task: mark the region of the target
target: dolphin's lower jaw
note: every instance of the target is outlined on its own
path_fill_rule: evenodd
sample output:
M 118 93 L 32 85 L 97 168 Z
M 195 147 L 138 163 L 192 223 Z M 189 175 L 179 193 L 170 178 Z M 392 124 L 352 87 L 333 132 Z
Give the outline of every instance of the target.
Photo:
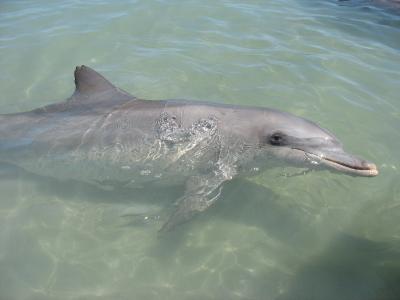
M 298 149 L 295 150 L 303 151 L 308 160 L 313 164 L 325 166 L 332 169 L 336 170 L 340 172 L 355 176 L 373 177 L 378 175 L 379 172 L 375 164 L 357 158 L 344 153 L 340 153 L 339 155 L 331 154 L 328 155 L 320 154 L 319 155 L 311 153 Z

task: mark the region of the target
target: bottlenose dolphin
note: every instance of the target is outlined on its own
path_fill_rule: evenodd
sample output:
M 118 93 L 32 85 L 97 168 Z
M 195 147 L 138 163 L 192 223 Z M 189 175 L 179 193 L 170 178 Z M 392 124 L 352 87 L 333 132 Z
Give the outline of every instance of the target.
M 223 183 L 235 177 L 252 175 L 269 168 L 290 165 L 315 169 L 325 168 L 357 176 L 376 176 L 379 172 L 374 164 L 346 153 L 335 136 L 311 121 L 280 111 L 267 108 L 178 100 L 145 100 L 139 99 L 116 87 L 98 73 L 85 65 L 75 69 L 75 92 L 66 101 L 35 109 L 28 112 L 0 115 L 0 160 L 17 165 L 31 172 L 60 179 L 74 179 L 102 186 L 113 184 L 136 187 L 148 184 L 185 184 L 185 194 L 177 201 L 176 208 L 161 230 L 169 230 L 207 209 L 218 199 Z

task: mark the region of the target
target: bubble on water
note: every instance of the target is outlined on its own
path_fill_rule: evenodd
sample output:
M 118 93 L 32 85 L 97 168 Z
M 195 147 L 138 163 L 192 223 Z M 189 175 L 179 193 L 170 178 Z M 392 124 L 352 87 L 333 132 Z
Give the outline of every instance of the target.
M 211 116 L 207 117 L 209 118 L 203 118 L 198 120 L 197 122 L 193 123 L 189 131 L 190 131 L 190 135 L 195 136 L 203 135 L 204 134 L 213 135 L 215 132 L 217 128 L 217 121 L 215 117 Z
M 312 169 L 306 169 L 298 172 L 293 172 L 285 171 L 280 174 L 279 173 L 279 177 L 283 177 L 288 178 L 294 177 L 307 175 L 308 173 L 312 172 Z
M 306 159 L 308 161 L 312 164 L 315 165 L 319 165 L 321 162 L 323 158 L 323 155 L 317 155 L 310 153 L 305 153 Z
M 145 176 L 147 176 L 151 174 L 151 170 L 145 169 L 146 170 L 141 170 L 140 173 L 140 175 Z
M 181 143 L 188 140 L 188 134 L 186 130 L 182 128 L 176 116 L 163 112 L 157 120 L 156 123 L 155 129 L 161 140 L 165 142 L 174 144 L 177 143 Z

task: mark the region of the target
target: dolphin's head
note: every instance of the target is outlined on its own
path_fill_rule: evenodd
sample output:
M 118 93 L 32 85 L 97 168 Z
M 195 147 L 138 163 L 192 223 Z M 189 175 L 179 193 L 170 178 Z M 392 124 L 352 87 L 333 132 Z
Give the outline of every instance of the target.
M 340 172 L 356 176 L 375 176 L 379 174 L 376 165 L 363 159 L 347 153 L 343 149 L 341 142 L 332 134 L 311 121 L 283 112 L 272 110 L 265 110 L 262 118 L 259 123 L 258 136 L 261 148 L 268 152 L 268 156 L 274 156 L 293 165 L 310 168 L 326 168 Z

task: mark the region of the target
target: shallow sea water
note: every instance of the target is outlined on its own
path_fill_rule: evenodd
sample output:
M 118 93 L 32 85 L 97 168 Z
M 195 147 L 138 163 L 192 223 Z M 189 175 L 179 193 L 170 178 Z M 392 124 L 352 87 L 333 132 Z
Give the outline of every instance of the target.
M 191 222 L 162 237 L 156 233 L 165 218 L 164 212 L 182 192 L 182 187 L 148 190 L 120 189 L 108 192 L 79 182 L 61 182 L 31 174 L 12 166 L 0 164 L 0 299 L 275 299 L 279 300 L 344 299 L 400 299 L 400 18 L 397 13 L 367 2 L 309 1 L 305 0 L 249 1 L 152 1 L 12 1 L 2 0 L 0 6 L 0 113 L 24 111 L 66 99 L 73 91 L 73 70 L 76 65 L 86 64 L 96 69 L 118 86 L 144 99 L 183 98 L 278 108 L 314 120 L 337 135 L 348 150 L 376 163 L 381 171 L 377 178 L 357 178 L 323 171 L 291 177 L 297 170 L 269 170 L 258 177 L 231 181 L 225 185 L 221 198 L 216 205 Z

